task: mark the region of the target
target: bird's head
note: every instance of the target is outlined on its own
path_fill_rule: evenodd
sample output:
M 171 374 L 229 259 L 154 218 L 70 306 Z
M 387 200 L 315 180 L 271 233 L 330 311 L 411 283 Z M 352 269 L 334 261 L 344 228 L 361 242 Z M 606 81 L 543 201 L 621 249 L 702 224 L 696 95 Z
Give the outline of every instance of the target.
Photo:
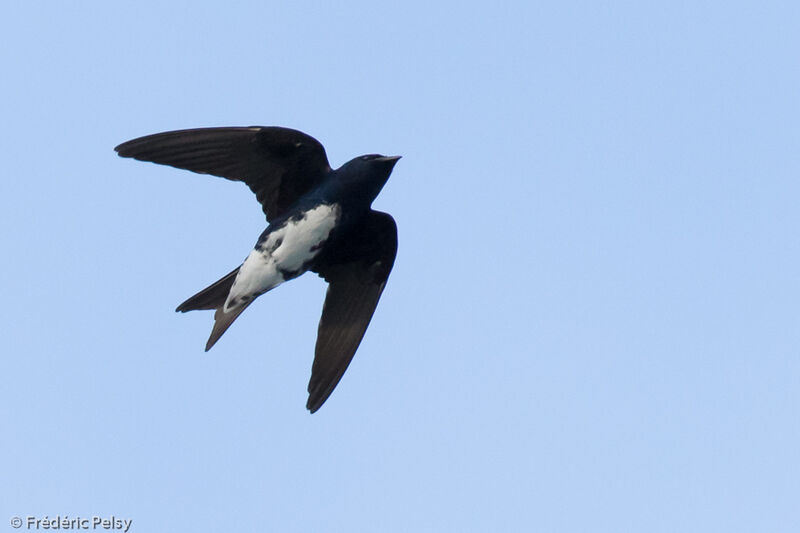
M 378 154 L 370 154 L 357 157 L 348 162 L 336 171 L 340 184 L 343 188 L 345 196 L 351 198 L 358 198 L 371 204 L 386 183 L 392 171 L 394 166 L 401 156 L 385 156 Z

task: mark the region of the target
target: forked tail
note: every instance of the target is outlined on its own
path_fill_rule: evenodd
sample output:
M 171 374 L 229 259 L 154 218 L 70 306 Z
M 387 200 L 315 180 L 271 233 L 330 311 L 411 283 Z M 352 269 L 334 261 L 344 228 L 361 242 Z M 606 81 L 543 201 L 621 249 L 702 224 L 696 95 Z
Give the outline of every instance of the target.
M 238 273 L 240 267 L 238 267 L 219 280 L 188 299 L 178 306 L 176 312 L 186 312 L 194 310 L 210 310 L 219 308 L 223 306 Z
M 224 303 L 217 308 L 214 317 L 215 323 L 205 348 L 206 353 L 211 348 L 230 326 L 233 322 L 252 302 L 252 300 L 227 312 L 224 311 Z
M 226 313 L 223 311 L 224 305 L 238 273 L 240 266 L 219 280 L 188 299 L 177 307 L 176 312 L 186 312 L 196 310 L 216 310 L 214 317 L 215 323 L 205 348 L 206 352 L 212 347 L 233 322 L 248 306 L 249 302 L 233 309 Z

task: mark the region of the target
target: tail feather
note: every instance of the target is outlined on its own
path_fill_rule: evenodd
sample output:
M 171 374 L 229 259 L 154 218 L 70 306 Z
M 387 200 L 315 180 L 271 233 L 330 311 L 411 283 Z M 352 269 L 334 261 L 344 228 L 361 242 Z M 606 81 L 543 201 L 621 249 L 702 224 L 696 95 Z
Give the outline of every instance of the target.
M 215 310 L 215 323 L 205 348 L 207 352 L 219 339 L 242 312 L 248 307 L 252 300 L 226 312 L 224 310 L 225 303 L 239 271 L 239 266 L 227 275 L 188 299 L 177 307 L 176 312 L 184 312 L 196 310 Z
M 240 267 L 238 267 L 216 282 L 196 294 L 185 301 L 177 307 L 176 312 L 185 312 L 195 310 L 208 310 L 217 309 L 223 306 L 238 273 Z
M 205 349 L 207 353 L 211 348 L 230 326 L 234 321 L 249 305 L 252 301 L 246 303 L 237 308 L 231 310 L 227 312 L 224 311 L 224 302 L 217 308 L 214 316 L 215 322 L 210 336 L 207 342 Z

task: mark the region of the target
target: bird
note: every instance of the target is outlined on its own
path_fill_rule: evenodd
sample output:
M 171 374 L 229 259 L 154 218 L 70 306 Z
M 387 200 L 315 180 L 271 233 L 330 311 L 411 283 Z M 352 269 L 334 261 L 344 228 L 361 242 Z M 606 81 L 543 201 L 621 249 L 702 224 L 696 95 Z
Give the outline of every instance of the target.
M 115 151 L 121 157 L 156 163 L 246 183 L 261 205 L 268 224 L 243 262 L 235 269 L 179 305 L 175 311 L 214 310 L 214 324 L 205 349 L 209 350 L 237 318 L 255 299 L 283 283 L 310 271 L 322 277 L 328 284 L 318 329 L 306 408 L 314 414 L 329 397 L 347 369 L 367 329 L 392 269 L 397 251 L 397 226 L 391 215 L 372 209 L 371 205 L 383 188 L 400 156 L 369 154 L 354 158 L 337 169 L 331 168 L 323 145 L 313 137 L 298 130 L 276 126 L 251 126 L 247 127 L 216 127 L 176 130 L 139 137 L 116 146 Z

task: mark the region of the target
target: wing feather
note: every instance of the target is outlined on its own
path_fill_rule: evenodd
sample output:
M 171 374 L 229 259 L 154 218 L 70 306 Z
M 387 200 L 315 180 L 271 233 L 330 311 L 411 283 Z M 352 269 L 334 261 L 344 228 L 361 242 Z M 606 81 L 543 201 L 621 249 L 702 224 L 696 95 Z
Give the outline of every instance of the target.
M 397 247 L 396 225 L 390 215 L 373 211 L 366 218 L 346 239 L 347 244 L 333 248 L 335 255 L 326 256 L 322 267 L 317 270 L 329 283 L 318 331 L 312 374 L 308 388 L 309 395 L 307 407 L 312 413 L 318 410 L 334 390 L 350 363 L 368 327 L 394 263 Z
M 203 174 L 208 174 L 246 183 L 261 204 L 268 221 L 280 216 L 300 197 L 323 181 L 331 169 L 323 146 L 316 139 L 302 132 L 288 128 L 252 126 L 241 127 L 204 128 L 172 131 L 141 137 L 118 145 L 115 149 L 120 156 L 167 165 Z

